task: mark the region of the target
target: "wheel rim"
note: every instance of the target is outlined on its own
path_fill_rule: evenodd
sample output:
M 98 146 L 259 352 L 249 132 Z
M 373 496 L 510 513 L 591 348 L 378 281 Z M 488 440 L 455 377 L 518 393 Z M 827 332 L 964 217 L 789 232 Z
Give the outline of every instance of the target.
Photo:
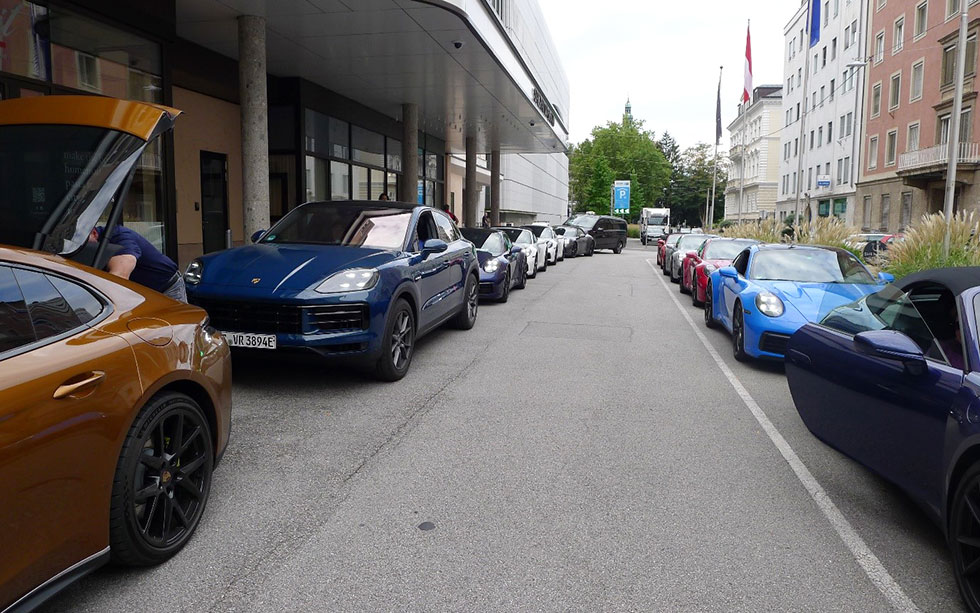
M 734 349 L 736 354 L 741 354 L 744 340 L 744 327 L 741 313 L 737 311 L 737 315 L 734 319 L 733 324 L 734 332 L 733 336 L 734 344 Z M 740 309 L 740 306 L 736 305 L 736 309 Z
M 704 303 L 704 318 L 706 323 L 710 323 L 713 317 L 712 310 L 711 296 L 710 285 L 706 289 L 706 293 Z
M 468 315 L 471 320 L 475 319 L 477 315 L 478 303 L 478 289 L 476 284 L 470 281 L 467 302 Z
M 966 598 L 971 604 L 976 605 L 980 600 L 978 596 L 980 592 L 980 481 L 976 480 L 967 488 L 963 496 L 959 501 L 959 508 L 955 510 L 955 521 L 951 540 L 954 552 L 955 567 L 959 582 Z
M 184 407 L 165 413 L 145 432 L 140 459 L 133 474 L 133 502 L 131 510 L 137 531 L 148 545 L 158 548 L 166 548 L 179 541 L 194 528 L 203 510 L 210 484 L 211 467 L 207 428 L 197 413 Z
M 391 343 L 392 363 L 396 370 L 400 370 L 404 368 L 410 359 L 414 343 L 414 333 L 410 314 L 403 310 L 396 315 L 395 323 L 393 327 Z

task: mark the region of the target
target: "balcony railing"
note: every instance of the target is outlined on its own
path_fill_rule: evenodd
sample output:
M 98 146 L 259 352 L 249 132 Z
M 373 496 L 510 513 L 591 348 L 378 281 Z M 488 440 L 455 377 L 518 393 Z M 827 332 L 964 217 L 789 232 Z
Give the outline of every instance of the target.
M 907 152 L 900 155 L 898 161 L 898 171 L 911 170 L 927 167 L 945 165 L 948 161 L 949 144 L 943 144 L 927 148 Z M 980 164 L 980 143 L 963 142 L 959 144 L 959 150 L 958 163 Z

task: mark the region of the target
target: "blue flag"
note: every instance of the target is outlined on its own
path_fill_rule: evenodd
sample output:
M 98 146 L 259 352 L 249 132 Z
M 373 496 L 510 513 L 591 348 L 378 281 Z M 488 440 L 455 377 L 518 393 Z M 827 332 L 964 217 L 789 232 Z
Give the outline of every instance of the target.
M 809 30 L 810 36 L 810 40 L 809 45 L 811 48 L 819 43 L 820 37 L 820 22 L 821 0 L 810 0 L 810 26 Z

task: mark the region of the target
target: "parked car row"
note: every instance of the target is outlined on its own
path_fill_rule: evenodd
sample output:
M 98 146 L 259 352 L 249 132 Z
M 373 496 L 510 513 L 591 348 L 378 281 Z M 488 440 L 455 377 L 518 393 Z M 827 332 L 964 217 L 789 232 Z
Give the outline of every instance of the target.
M 875 276 L 847 250 L 809 245 L 766 244 L 740 239 L 709 237 L 695 250 L 682 253 L 680 292 L 691 294 L 693 305 L 702 305 L 706 327 L 723 328 L 730 333 L 735 360 L 759 359 L 783 360 L 790 390 L 801 420 L 816 437 L 903 489 L 945 534 L 959 591 L 970 610 L 980 611 L 980 388 L 980 268 L 954 268 L 922 271 L 897 281 L 884 272 Z M 661 257 L 667 275 L 677 262 Z M 680 241 L 666 237 L 676 252 Z

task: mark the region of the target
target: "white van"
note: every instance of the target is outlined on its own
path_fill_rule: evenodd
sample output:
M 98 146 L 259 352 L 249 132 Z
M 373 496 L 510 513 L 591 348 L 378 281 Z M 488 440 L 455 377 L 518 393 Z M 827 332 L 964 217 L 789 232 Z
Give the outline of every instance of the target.
M 654 241 L 670 233 L 670 208 L 644 208 L 641 210 L 640 223 L 640 236 L 642 244 L 646 245 L 648 241 Z

